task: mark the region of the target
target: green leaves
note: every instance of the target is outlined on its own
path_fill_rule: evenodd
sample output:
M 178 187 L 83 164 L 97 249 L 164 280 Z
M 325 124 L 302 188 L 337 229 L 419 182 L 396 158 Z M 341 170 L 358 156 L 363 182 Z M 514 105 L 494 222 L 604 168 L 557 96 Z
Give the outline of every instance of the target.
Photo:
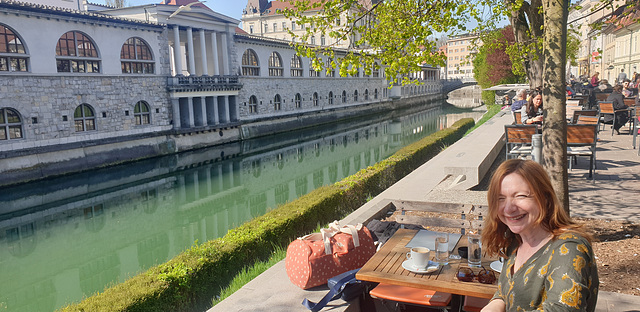
M 466 30 L 464 24 L 469 18 L 466 13 L 475 7 L 469 0 L 426 1 L 422 0 L 386 0 L 373 5 L 366 5 L 365 1 L 349 0 L 325 0 L 314 4 L 322 11 L 317 16 L 307 12 L 314 7 L 308 0 L 295 0 L 293 8 L 284 10 L 284 15 L 298 23 L 304 23 L 313 26 L 305 28 L 305 33 L 297 35 L 290 32 L 296 39 L 295 47 L 301 56 L 320 59 L 335 58 L 339 63 L 338 69 L 340 76 L 354 75 L 360 67 L 366 75 L 370 73 L 377 60 L 389 80 L 394 83 L 410 83 L 408 75 L 419 70 L 419 65 L 428 65 L 445 64 L 445 55 L 437 52 L 437 48 L 435 34 L 443 32 L 453 33 Z M 308 47 L 304 42 L 313 34 L 327 34 L 327 47 Z M 327 66 L 327 62 L 317 62 L 318 65 Z M 340 44 L 345 48 L 339 49 Z

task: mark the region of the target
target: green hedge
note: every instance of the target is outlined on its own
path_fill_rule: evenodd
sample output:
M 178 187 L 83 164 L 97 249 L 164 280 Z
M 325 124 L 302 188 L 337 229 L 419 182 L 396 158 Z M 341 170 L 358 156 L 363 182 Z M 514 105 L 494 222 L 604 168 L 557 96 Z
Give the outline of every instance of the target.
M 83 301 L 63 308 L 62 311 L 185 311 L 197 309 L 204 310 L 210 305 L 210 301 L 231 278 L 245 266 L 257 260 L 267 257 L 276 246 L 286 247 L 292 240 L 314 230 L 318 224 L 324 224 L 343 217 L 365 203 L 368 197 L 377 195 L 440 152 L 442 148 L 452 144 L 461 138 L 474 123 L 473 119 L 467 118 L 454 123 L 451 127 L 440 131 L 402 149 L 382 162 L 361 170 L 357 173 L 333 185 L 321 187 L 291 202 L 285 204 L 230 231 L 223 237 L 193 247 L 165 263 L 152 268 Z

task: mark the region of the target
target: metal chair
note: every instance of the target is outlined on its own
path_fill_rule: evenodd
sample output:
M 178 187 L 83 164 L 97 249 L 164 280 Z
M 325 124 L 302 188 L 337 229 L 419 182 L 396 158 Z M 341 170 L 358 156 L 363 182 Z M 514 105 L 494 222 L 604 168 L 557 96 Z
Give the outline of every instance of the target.
M 526 157 L 531 154 L 532 150 L 531 141 L 532 143 L 532 135 L 537 133 L 537 125 L 505 125 L 506 155 L 506 159 L 517 157 Z
M 380 284 L 370 291 L 371 298 L 381 299 L 381 304 L 389 310 L 396 311 L 401 310 L 401 307 L 406 304 L 411 305 L 422 306 L 441 309 L 445 311 L 450 307 L 450 303 L 452 298 L 452 294 L 417 288 L 380 283 Z M 391 308 L 388 307 L 389 303 L 393 304 Z
M 513 112 L 514 118 L 514 124 L 516 125 L 520 125 L 522 124 L 521 117 L 521 111 L 518 110 Z
M 601 119 L 601 124 L 603 125 L 605 124 L 604 121 L 605 116 L 611 115 L 613 119 L 611 126 L 611 131 L 612 136 L 614 133 L 615 115 L 616 113 L 613 107 L 613 102 L 607 101 L 600 101 L 598 102 L 599 110 L 599 116 Z

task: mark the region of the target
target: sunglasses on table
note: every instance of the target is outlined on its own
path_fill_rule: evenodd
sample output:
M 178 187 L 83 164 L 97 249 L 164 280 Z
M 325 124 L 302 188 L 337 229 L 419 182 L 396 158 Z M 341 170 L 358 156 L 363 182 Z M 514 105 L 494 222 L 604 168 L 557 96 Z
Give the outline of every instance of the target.
M 476 278 L 480 283 L 487 284 L 492 284 L 496 281 L 496 277 L 493 271 L 487 270 L 483 267 L 476 275 L 471 268 L 467 267 L 459 267 L 455 277 L 460 281 L 465 282 L 472 282 Z

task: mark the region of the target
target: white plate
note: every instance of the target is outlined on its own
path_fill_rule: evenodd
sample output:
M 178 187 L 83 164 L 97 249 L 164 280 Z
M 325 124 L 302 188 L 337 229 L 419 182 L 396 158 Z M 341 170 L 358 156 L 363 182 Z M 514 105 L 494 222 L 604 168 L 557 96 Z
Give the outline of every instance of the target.
M 495 271 L 499 273 L 501 273 L 501 270 L 503 266 L 503 263 L 497 260 L 490 264 L 490 268 Z
M 413 266 L 410 262 L 411 262 L 411 260 L 407 260 L 402 263 L 402 267 L 406 270 L 411 272 L 414 273 L 420 274 L 431 273 L 437 270 L 439 267 L 438 263 L 431 261 L 430 260 L 427 268 L 417 268 Z

